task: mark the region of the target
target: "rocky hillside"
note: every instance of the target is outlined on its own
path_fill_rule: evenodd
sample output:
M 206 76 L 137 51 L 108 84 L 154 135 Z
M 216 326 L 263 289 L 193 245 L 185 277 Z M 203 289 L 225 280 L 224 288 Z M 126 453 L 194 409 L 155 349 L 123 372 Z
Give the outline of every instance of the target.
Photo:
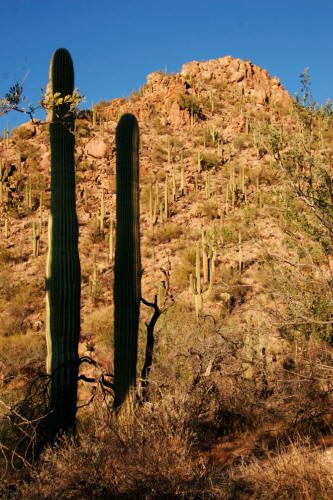
M 222 436 L 239 436 L 262 424 L 262 418 L 279 434 L 284 424 L 289 432 L 302 410 L 313 418 L 318 409 L 314 402 L 320 399 L 323 411 L 318 427 L 324 435 L 331 423 L 332 372 L 322 368 L 333 364 L 332 351 L 328 341 L 332 341 L 332 285 L 331 213 L 324 217 L 322 209 L 311 197 L 316 185 L 322 197 L 326 195 L 333 149 L 333 126 L 330 111 L 308 110 L 295 102 L 276 77 L 250 62 L 226 56 L 216 60 L 187 62 L 178 74 L 151 73 L 140 89 L 129 97 L 99 102 L 94 109 L 81 111 L 76 120 L 76 185 L 82 284 L 82 297 L 80 354 L 96 360 L 104 372 L 112 372 L 113 245 L 115 225 L 115 130 L 119 117 L 127 111 L 136 115 L 140 128 L 140 204 L 141 208 L 142 294 L 150 302 L 157 293 L 163 313 L 156 326 L 156 346 L 152 379 L 156 386 L 170 389 L 179 384 L 179 391 L 191 395 L 202 389 L 198 436 L 207 423 L 209 429 L 205 446 L 219 456 Z M 47 223 L 50 198 L 50 152 L 47 122 L 35 120 L 15 129 L 8 140 L 1 140 L 0 257 L 1 264 L 0 297 L 0 380 L 9 399 L 24 392 L 27 381 L 44 371 L 44 286 L 47 246 Z M 197 245 L 201 261 L 203 291 L 208 290 L 212 278 L 212 288 L 200 311 L 196 311 L 194 294 L 190 286 L 190 274 L 195 275 Z M 151 309 L 142 305 L 138 363 L 143 361 L 145 345 L 145 323 L 152 315 Z M 316 380 L 313 386 L 294 391 L 300 377 Z M 309 164 L 320 170 L 310 188 L 307 184 Z M 85 402 L 91 391 L 82 384 L 80 398 Z M 231 464 L 242 455 L 241 451 L 229 456 Z M 232 403 L 234 414 L 228 416 L 226 407 Z M 219 396 L 223 402 L 218 409 L 214 402 Z M 268 443 L 260 436 L 262 451 Z M 285 415 L 281 416 L 281 404 L 285 404 Z M 215 391 L 216 397 L 209 399 L 210 390 Z M 309 429 L 302 420 L 304 434 Z M 323 360 L 322 341 L 327 357 Z M 249 408 L 250 422 L 244 409 Z
M 83 315 L 92 308 L 89 295 L 89 278 L 93 268 L 93 253 L 96 253 L 97 271 L 104 285 L 103 298 L 108 304 L 112 304 L 112 263 L 109 258 L 107 236 L 115 211 L 115 128 L 118 119 L 123 112 L 132 112 L 138 117 L 141 134 L 140 158 L 142 219 L 141 224 L 144 274 L 144 288 L 151 296 L 161 277 L 159 269 L 170 259 L 172 269 L 177 269 L 184 248 L 194 249 L 203 228 L 207 231 L 225 224 L 225 217 L 234 216 L 240 208 L 244 209 L 244 196 L 250 204 L 256 197 L 258 180 L 263 193 L 270 182 L 269 166 L 271 161 L 256 141 L 255 134 L 259 124 L 265 120 L 278 125 L 292 127 L 287 112 L 292 100 L 276 77 L 270 78 L 266 71 L 249 62 L 227 57 L 200 63 L 195 61 L 184 64 L 181 73 L 168 75 L 158 72 L 148 75 L 146 84 L 128 99 L 119 99 L 97 105 L 97 123 L 93 126 L 91 113 L 82 113 L 76 124 L 77 208 L 80 227 L 81 262 L 83 269 Z M 4 168 L 9 174 L 4 185 L 1 213 L 3 224 L 2 240 L 5 248 L 16 255 L 11 267 L 13 281 L 30 279 L 31 275 L 42 282 L 44 275 L 44 264 L 47 247 L 47 208 L 49 203 L 50 155 L 47 124 L 36 120 L 14 130 L 8 143 L 2 142 L 0 152 Z M 237 265 L 237 246 L 228 252 L 217 249 L 217 284 L 221 268 Z M 40 307 L 25 316 L 23 330 L 29 329 L 38 324 L 43 331 L 43 300 L 41 296 Z M 42 200 L 42 229 L 39 242 L 39 255 L 34 259 L 31 239 L 33 222 L 40 223 L 40 201 Z M 243 234 L 244 246 L 244 270 L 255 264 L 254 255 L 257 251 L 251 243 L 245 243 L 248 226 Z M 158 184 L 159 198 L 152 227 L 149 212 L 149 187 L 152 183 L 153 205 Z M 98 235 L 96 217 L 100 212 L 102 193 L 105 201 L 104 235 Z M 175 294 L 188 294 L 188 277 L 175 285 Z M 164 217 L 164 194 L 166 177 L 168 177 L 168 216 Z M 227 185 L 234 182 L 235 201 L 230 189 L 226 202 Z M 184 189 L 181 193 L 181 162 L 184 166 Z M 5 235 L 5 220 L 8 220 L 8 235 Z M 239 220 L 239 229 L 245 222 Z M 264 225 L 264 216 L 259 222 Z M 241 181 L 246 191 L 242 191 Z

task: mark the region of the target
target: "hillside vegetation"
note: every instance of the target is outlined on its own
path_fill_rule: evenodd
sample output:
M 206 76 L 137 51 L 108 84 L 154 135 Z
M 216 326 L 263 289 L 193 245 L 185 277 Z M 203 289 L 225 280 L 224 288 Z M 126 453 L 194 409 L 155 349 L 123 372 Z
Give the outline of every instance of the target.
M 15 129 L 0 142 L 0 476 L 0 492 L 4 498 L 178 498 L 269 499 L 302 498 L 330 499 L 333 495 L 332 407 L 333 397 L 333 198 L 332 175 L 333 145 L 333 114 L 330 104 L 320 107 L 313 103 L 307 71 L 302 75 L 300 95 L 293 100 L 275 77 L 255 65 L 228 56 L 214 61 L 186 63 L 180 74 L 152 73 L 145 84 L 128 98 L 99 102 L 90 110 L 79 111 L 75 124 L 76 191 L 81 269 L 81 319 L 78 427 L 75 439 L 64 438 L 38 455 L 38 430 L 44 417 L 47 386 L 45 371 L 45 280 L 48 214 L 50 202 L 50 153 L 48 123 L 35 120 Z M 155 294 L 161 314 L 154 329 L 155 342 L 148 389 L 138 403 L 131 422 L 118 422 L 113 413 L 113 392 L 104 381 L 113 382 L 113 276 L 115 216 L 115 130 L 119 117 L 126 112 L 134 113 L 140 123 L 140 218 L 143 299 L 153 304 Z M 154 308 L 141 304 L 139 342 L 138 379 L 145 359 L 147 328 Z M 197 259 L 200 259 L 202 303 L 198 299 Z

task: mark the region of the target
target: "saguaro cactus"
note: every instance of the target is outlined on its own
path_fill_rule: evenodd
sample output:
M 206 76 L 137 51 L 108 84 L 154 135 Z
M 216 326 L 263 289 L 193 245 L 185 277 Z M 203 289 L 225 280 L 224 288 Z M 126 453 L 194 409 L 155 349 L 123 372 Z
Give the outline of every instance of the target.
M 200 265 L 200 244 L 201 243 L 197 242 L 196 249 L 196 273 L 195 280 L 193 280 L 193 276 L 194 275 L 190 274 L 190 289 L 194 295 L 195 301 L 195 308 L 196 312 L 197 320 L 199 320 L 199 315 L 202 309 L 203 305 L 203 299 L 207 299 L 211 294 L 213 287 L 214 278 L 215 272 L 215 261 L 216 255 L 214 250 L 210 263 L 209 282 L 207 290 L 204 293 L 201 286 Z
M 140 235 L 139 234 L 139 132 L 137 120 L 132 114 L 125 114 L 120 118 L 116 131 L 116 148 L 117 152 L 116 167 L 117 200 L 116 213 L 116 241 L 114 275 L 114 363 L 115 407 L 118 411 L 122 407 L 128 412 L 134 404 L 136 378 L 137 347 L 139 312 L 141 293 Z
M 74 79 L 73 63 L 69 52 L 61 47 L 53 55 L 50 66 L 50 90 L 53 100 L 50 119 L 51 169 L 51 202 L 49 222 L 49 237 L 47 267 L 46 294 L 47 311 L 46 315 L 47 371 L 50 376 L 50 418 L 49 431 L 51 440 L 61 431 L 70 431 L 74 430 L 77 397 L 78 359 L 78 345 L 80 326 L 80 266 L 78 250 L 78 225 L 75 205 L 74 140 L 74 117 L 67 99 L 61 99 L 73 95 Z

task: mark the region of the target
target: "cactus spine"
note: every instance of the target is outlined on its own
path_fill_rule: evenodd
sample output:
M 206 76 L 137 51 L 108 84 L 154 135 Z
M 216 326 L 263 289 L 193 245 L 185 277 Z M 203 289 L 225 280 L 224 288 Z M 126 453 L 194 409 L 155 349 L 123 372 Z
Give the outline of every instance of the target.
M 136 380 L 137 346 L 140 301 L 141 295 L 141 279 L 139 217 L 139 130 L 136 118 L 131 114 L 125 114 L 120 118 L 116 131 L 116 148 L 117 152 L 116 165 L 117 191 L 116 220 L 116 241 L 114 275 L 114 331 L 115 409 L 129 412 L 134 404 Z
M 52 106 L 50 126 L 51 162 L 51 201 L 49 223 L 49 238 L 46 277 L 46 329 L 47 351 L 47 371 L 51 379 L 49 398 L 50 410 L 49 437 L 52 441 L 60 431 L 74 431 L 77 396 L 78 362 L 78 344 L 80 328 L 80 266 L 78 250 L 78 225 L 75 206 L 74 137 L 74 115 L 70 111 L 68 104 L 57 103 Z M 60 48 L 53 55 L 50 66 L 50 83 L 52 96 L 58 93 L 63 97 L 73 94 L 74 72 L 71 56 L 66 49 Z

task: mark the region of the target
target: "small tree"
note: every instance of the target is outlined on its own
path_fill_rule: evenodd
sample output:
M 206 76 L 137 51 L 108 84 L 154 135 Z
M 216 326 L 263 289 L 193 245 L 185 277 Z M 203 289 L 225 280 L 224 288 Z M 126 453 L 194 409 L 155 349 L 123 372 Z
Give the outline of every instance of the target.
M 308 338 L 312 334 L 333 343 L 333 192 L 332 175 L 333 171 L 329 156 L 329 150 L 325 147 L 324 132 L 333 126 L 333 116 L 332 105 L 328 100 L 325 106 L 319 106 L 313 101 L 307 68 L 301 76 L 302 91 L 295 99 L 291 111 L 293 131 L 285 133 L 276 125 L 264 125 L 260 131 L 260 143 L 275 161 L 275 165 L 282 175 L 285 190 L 282 209 L 283 217 L 280 217 L 279 222 L 286 235 L 289 246 L 296 252 L 296 259 L 292 260 L 270 252 L 273 275 L 273 292 L 284 304 L 286 313 L 282 313 L 279 306 L 276 311 L 282 331 L 287 335 L 303 334 Z M 278 260 L 280 264 L 279 269 L 274 265 Z

